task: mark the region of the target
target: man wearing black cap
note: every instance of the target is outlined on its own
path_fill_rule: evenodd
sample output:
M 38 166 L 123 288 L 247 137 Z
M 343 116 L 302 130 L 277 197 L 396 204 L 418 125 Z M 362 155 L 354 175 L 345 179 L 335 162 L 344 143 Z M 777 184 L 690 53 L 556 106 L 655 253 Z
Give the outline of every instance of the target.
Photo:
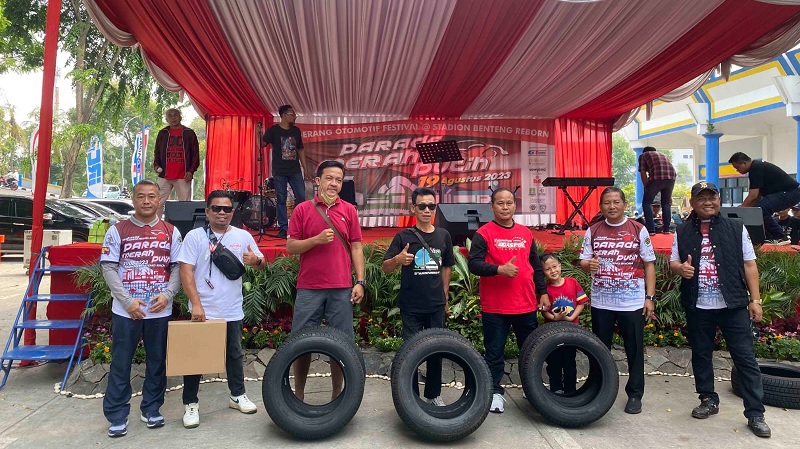
M 759 289 L 759 277 L 754 250 L 748 234 L 741 221 L 721 216 L 719 191 L 713 183 L 699 182 L 692 187 L 690 201 L 693 211 L 684 223 L 677 227 L 670 259 L 670 271 L 683 277 L 680 288 L 682 305 L 685 309 L 696 389 L 701 402 L 691 413 L 694 418 L 704 419 L 719 412 L 719 397 L 714 390 L 713 356 L 715 335 L 718 326 L 722 332 L 734 364 L 741 379 L 744 414 L 753 433 L 760 437 L 771 437 L 771 430 L 764 420 L 763 389 L 761 373 L 756 360 L 750 321 L 758 322 L 763 318 Z M 738 241 L 742 244 L 730 244 Z
M 788 208 L 800 202 L 800 184 L 780 168 L 773 164 L 758 159 L 754 160 L 742 152 L 736 152 L 730 157 L 729 161 L 738 172 L 749 176 L 749 190 L 747 198 L 742 202 L 742 207 L 761 207 L 764 220 L 764 227 L 768 238 L 773 239 L 771 243 L 778 245 L 786 245 L 790 243 L 789 239 L 784 236 L 783 230 L 773 216 L 775 212 Z

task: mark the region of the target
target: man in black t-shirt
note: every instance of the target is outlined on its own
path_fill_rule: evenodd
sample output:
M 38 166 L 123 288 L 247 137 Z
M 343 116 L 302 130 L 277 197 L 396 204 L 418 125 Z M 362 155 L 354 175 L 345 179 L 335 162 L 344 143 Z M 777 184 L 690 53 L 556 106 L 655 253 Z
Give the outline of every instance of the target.
M 428 188 L 418 188 L 412 192 L 412 210 L 416 218 L 416 225 L 397 234 L 387 250 L 381 269 L 387 274 L 402 266 L 400 289 L 398 296 L 398 304 L 403 324 L 403 338 L 407 340 L 424 329 L 444 327 L 445 315 L 448 305 L 448 289 L 453 266 L 455 262 L 451 237 L 447 230 L 434 227 L 432 223 L 436 206 L 435 192 Z M 427 372 L 424 396 L 432 405 L 445 406 L 440 397 L 441 389 L 441 358 L 430 358 L 427 362 Z M 414 388 L 418 395 L 418 382 L 414 380 Z
M 304 151 L 301 131 L 295 125 L 296 114 L 291 105 L 284 105 L 279 108 L 280 123 L 269 127 L 263 137 L 263 146 L 271 145 L 271 161 L 272 175 L 276 191 L 277 213 L 277 219 L 279 227 L 278 237 L 286 238 L 288 222 L 286 203 L 287 199 L 287 186 L 291 186 L 295 199 L 295 205 L 305 201 L 305 187 L 304 176 L 310 179 Z
M 784 236 L 789 237 L 792 245 L 797 245 L 800 241 L 800 219 L 796 216 L 791 216 L 789 213 L 789 208 L 777 212 L 777 219 L 784 231 Z
M 800 202 L 800 184 L 780 168 L 773 164 L 758 159 L 754 160 L 742 152 L 736 152 L 730 157 L 729 161 L 739 173 L 749 175 L 749 192 L 747 197 L 742 203 L 741 207 L 761 207 L 764 220 L 764 226 L 767 237 L 773 239 L 771 243 L 779 245 L 785 245 L 790 243 L 789 239 L 785 238 L 782 228 L 772 215 L 776 212 L 788 208 Z

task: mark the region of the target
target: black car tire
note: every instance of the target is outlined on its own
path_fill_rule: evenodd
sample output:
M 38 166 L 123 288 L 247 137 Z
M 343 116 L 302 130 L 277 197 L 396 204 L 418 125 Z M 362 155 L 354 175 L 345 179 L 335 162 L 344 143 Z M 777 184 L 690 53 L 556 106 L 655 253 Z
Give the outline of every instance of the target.
M 488 414 L 492 396 L 491 375 L 483 357 L 466 338 L 451 330 L 437 328 L 424 330 L 405 342 L 397 352 L 391 367 L 391 385 L 393 401 L 398 415 L 405 424 L 423 438 L 432 441 L 447 442 L 461 439 L 474 432 L 484 421 Z M 464 388 L 459 399 L 453 403 L 442 407 L 435 406 L 424 401 L 414 392 L 413 387 L 418 366 L 426 359 L 434 354 L 457 363 L 462 367 L 464 375 Z
M 763 403 L 770 406 L 791 409 L 800 409 L 800 367 L 774 362 L 759 362 L 759 367 L 762 374 L 762 379 L 764 394 Z M 731 383 L 734 393 L 738 396 L 742 397 L 742 385 L 735 365 L 731 371 Z
M 593 333 L 578 325 L 568 322 L 556 322 L 543 325 L 531 334 L 524 344 L 520 357 L 520 374 L 523 390 L 531 406 L 548 421 L 561 426 L 572 428 L 584 426 L 601 418 L 608 412 L 615 402 L 619 388 L 619 374 L 617 366 L 608 348 Z M 545 387 L 542 373 L 546 358 L 551 352 L 561 346 L 573 346 L 588 357 L 589 364 L 589 372 L 586 380 L 577 391 L 564 395 L 557 395 L 551 392 Z
M 350 336 L 339 330 L 329 327 L 308 327 L 294 334 L 281 345 L 272 357 L 267 366 L 263 377 L 262 396 L 266 410 L 272 420 L 277 426 L 297 439 L 310 440 L 325 438 L 339 432 L 355 415 L 363 398 L 365 382 L 365 373 L 363 357 Z M 332 362 L 336 361 L 344 374 L 344 387 L 341 393 L 335 400 L 323 405 L 311 405 L 299 400 L 292 391 L 289 379 L 291 365 L 300 355 L 318 353 L 328 356 Z

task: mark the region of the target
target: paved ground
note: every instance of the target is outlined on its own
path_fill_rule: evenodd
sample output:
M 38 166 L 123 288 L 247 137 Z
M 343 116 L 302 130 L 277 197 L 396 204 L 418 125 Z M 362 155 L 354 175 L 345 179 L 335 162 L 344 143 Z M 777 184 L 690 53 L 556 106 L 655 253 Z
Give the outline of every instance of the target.
M 392 404 L 389 382 L 368 378 L 364 400 L 354 419 L 341 433 L 321 442 L 298 442 L 291 439 L 271 422 L 263 407 L 259 382 L 247 382 L 248 394 L 260 408 L 257 414 L 248 416 L 227 408 L 226 383 L 212 383 L 201 386 L 201 426 L 195 429 L 185 430 L 181 424 L 183 410 L 179 391 L 168 393 L 162 411 L 168 422 L 164 428 L 149 430 L 138 419 L 139 397 L 132 399 L 132 416 L 127 437 L 113 440 L 105 436 L 107 424 L 103 418 L 100 399 L 82 400 L 53 394 L 53 384 L 61 380 L 65 364 L 52 363 L 39 367 L 13 370 L 8 383 L 0 392 L 0 449 L 13 448 L 111 447 L 115 448 L 172 447 L 210 448 L 223 447 L 252 448 L 275 447 L 367 448 L 380 447 L 416 447 L 429 445 L 407 429 L 397 415 Z M 733 395 L 728 382 L 717 383 L 722 402 L 720 414 L 704 421 L 692 419 L 688 413 L 696 403 L 692 379 L 654 376 L 647 378 L 647 393 L 644 399 L 644 412 L 640 415 L 625 415 L 623 391 L 610 412 L 598 422 L 581 429 L 563 429 L 547 424 L 521 396 L 521 390 L 508 391 L 505 414 L 490 414 L 481 428 L 464 440 L 441 447 L 531 447 L 576 448 L 692 447 L 702 445 L 730 448 L 746 448 L 757 444 L 762 448 L 796 447 L 800 411 L 767 407 L 767 419 L 773 430 L 773 438 L 764 441 L 750 434 L 742 413 L 741 400 Z M 0 336 L 4 342 L 17 311 L 26 282 L 20 258 L 3 257 L 0 269 Z

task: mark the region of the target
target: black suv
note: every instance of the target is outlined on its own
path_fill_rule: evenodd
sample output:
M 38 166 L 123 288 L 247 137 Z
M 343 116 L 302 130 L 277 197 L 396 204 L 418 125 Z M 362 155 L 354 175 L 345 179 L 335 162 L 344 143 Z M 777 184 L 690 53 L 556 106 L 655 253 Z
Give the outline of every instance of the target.
M 33 203 L 33 198 L 24 194 L 0 193 L 0 234 L 5 235 L 5 241 L 2 245 L 2 253 L 23 254 L 24 245 L 24 231 L 32 229 Z M 89 230 L 94 220 L 90 215 L 72 205 L 56 199 L 48 198 L 45 205 L 44 216 L 44 229 L 72 229 L 72 242 L 83 242 L 88 241 Z

